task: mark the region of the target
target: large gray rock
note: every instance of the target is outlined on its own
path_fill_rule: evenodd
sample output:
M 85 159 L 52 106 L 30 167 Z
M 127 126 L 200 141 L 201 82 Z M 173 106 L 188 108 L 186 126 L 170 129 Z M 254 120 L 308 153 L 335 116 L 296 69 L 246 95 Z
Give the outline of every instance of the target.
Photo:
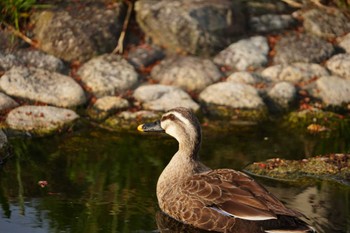
M 90 60 L 81 66 L 77 73 L 80 77 L 82 82 L 89 88 L 95 96 L 99 98 L 104 96 L 120 94 L 126 91 L 131 89 L 138 81 L 138 75 L 132 65 L 128 63 L 125 59 L 118 55 L 110 54 L 105 54 Z
M 192 54 L 212 54 L 225 47 L 233 41 L 233 37 L 241 34 L 245 29 L 245 16 L 243 12 L 241 4 L 237 1 L 221 0 L 222 1 L 204 0 L 191 1 L 183 0 L 175 0 L 171 1 L 163 0 L 141 0 L 136 2 L 135 7 L 137 21 L 140 26 L 147 36 L 151 37 L 156 44 L 161 45 L 174 52 L 183 51 Z
M 325 76 L 323 77 L 322 77 L 316 81 L 316 90 L 314 94 L 317 97 L 321 98 L 321 99 L 326 105 L 337 106 L 341 106 L 341 105 L 350 103 L 350 80 L 343 79 L 339 77 L 335 76 Z
M 15 55 L 10 53 L 8 54 L 4 54 L 0 52 L 0 72 L 6 71 L 12 68 L 12 67 L 22 65 L 22 63 Z
M 34 24 L 34 38 L 40 42 L 40 48 L 44 51 L 55 56 L 67 61 L 79 60 L 80 61 L 85 61 L 96 55 L 112 51 L 115 47 L 117 43 L 116 37 L 120 34 L 122 21 L 120 20 L 122 9 L 122 3 L 113 4 L 109 4 L 108 9 L 105 3 L 96 1 L 94 2 L 88 2 L 70 3 L 68 8 L 57 8 L 46 10 L 33 14 L 31 18 Z
M 147 85 L 138 87 L 135 91 L 133 95 L 136 100 L 140 101 L 145 109 L 159 111 L 166 111 L 179 106 L 190 108 L 195 111 L 199 110 L 199 105 L 195 102 L 192 99 L 186 92 L 181 89 L 177 87 L 158 84 L 153 85 Z
M 339 76 L 347 79 L 350 80 L 350 53 L 345 53 L 347 54 L 339 54 L 332 57 L 327 61 L 326 66 L 332 73 Z
M 19 105 L 18 104 L 15 100 L 14 100 L 8 96 L 1 92 L 0 93 L 0 111 L 2 111 L 8 109 L 13 108 Z
M 222 51 L 214 58 L 214 62 L 220 65 L 228 66 L 241 71 L 245 70 L 249 68 L 256 68 L 261 67 L 267 64 L 268 60 L 267 54 L 268 55 L 269 48 L 266 37 L 261 36 L 257 36 L 247 39 L 243 39 L 239 41 L 232 44 L 228 47 Z
M 263 81 L 261 77 L 255 73 L 250 73 L 246 71 L 238 71 L 240 72 L 235 72 L 231 74 L 228 76 L 226 81 L 229 82 L 235 82 L 247 84 L 253 85 Z
M 346 33 L 350 32 L 350 18 L 345 15 L 342 11 L 335 9 L 331 11 L 322 10 L 317 8 L 309 10 L 302 14 L 304 21 L 304 28 L 309 32 L 321 37 L 326 38 L 334 38 L 345 34 Z
M 59 131 L 69 125 L 75 120 L 79 117 L 74 111 L 67 109 L 60 108 L 49 106 L 32 106 L 28 105 L 18 107 L 10 111 L 6 118 L 5 122 L 10 129 L 27 132 L 39 135 L 44 135 Z
M 0 89 L 8 95 L 31 100 L 32 101 L 37 101 L 62 107 L 71 107 L 81 105 L 86 102 L 85 94 L 82 88 L 70 77 L 60 74 L 37 68 L 18 67 L 14 67 L 6 72 L 0 80 Z
M 152 69 L 151 75 L 153 79 L 157 81 L 161 84 L 178 86 L 188 91 L 199 91 L 203 89 L 209 85 L 219 80 L 222 74 L 213 62 L 209 60 L 196 57 L 171 57 L 164 60 L 159 64 Z
M 298 62 L 315 63 L 319 63 L 329 58 L 333 54 L 334 50 L 333 45 L 315 36 L 304 34 L 300 34 L 292 33 L 282 37 L 282 39 L 277 42 L 275 48 L 276 54 L 274 57 L 274 63 L 291 64 L 289 63 Z
M 261 75 L 266 79 L 270 81 L 275 82 L 286 81 L 294 83 L 301 82 L 307 82 L 314 78 L 329 75 L 329 72 L 325 68 L 318 64 L 312 63 L 294 63 L 290 64 L 280 64 L 268 67 L 261 72 Z
M 209 86 L 200 93 L 199 98 L 203 101 L 208 104 L 213 104 L 227 106 L 233 108 L 252 109 L 256 109 L 264 107 L 264 103 L 255 88 L 249 85 L 231 82 L 221 82 Z

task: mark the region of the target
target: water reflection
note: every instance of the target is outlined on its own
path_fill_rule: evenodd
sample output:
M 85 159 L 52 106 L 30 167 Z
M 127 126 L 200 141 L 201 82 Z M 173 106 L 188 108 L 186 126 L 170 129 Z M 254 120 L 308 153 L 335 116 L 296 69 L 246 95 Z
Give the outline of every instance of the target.
M 155 193 L 155 188 L 158 176 L 177 148 L 176 141 L 166 136 L 125 133 L 115 133 L 89 128 L 84 130 L 49 138 L 11 139 L 15 154 L 0 171 L 0 227 L 1 231 L 15 233 L 28 232 L 155 232 L 159 226 L 160 232 L 177 232 L 166 230 L 178 225 L 173 223 L 167 226 L 169 221 L 159 216 Z M 204 162 L 212 168 L 226 167 L 241 169 L 248 163 L 277 156 L 287 158 L 302 158 L 307 154 L 303 148 L 310 140 L 302 136 L 288 134 L 283 130 L 268 126 L 259 126 L 249 129 L 216 134 L 204 129 L 204 139 L 201 155 Z M 288 205 L 301 211 L 310 217 L 309 222 L 322 232 L 350 232 L 350 192 L 348 187 L 328 182 L 307 182 L 289 183 L 266 180 L 259 180 Z M 318 153 L 350 151 L 347 142 L 338 139 L 338 148 L 334 148 L 333 139 L 323 138 L 312 144 L 312 152 Z M 48 185 L 42 189 L 37 183 L 41 180 L 47 181 Z M 189 232 L 180 226 L 180 232 Z M 329 144 L 333 147 L 325 148 Z

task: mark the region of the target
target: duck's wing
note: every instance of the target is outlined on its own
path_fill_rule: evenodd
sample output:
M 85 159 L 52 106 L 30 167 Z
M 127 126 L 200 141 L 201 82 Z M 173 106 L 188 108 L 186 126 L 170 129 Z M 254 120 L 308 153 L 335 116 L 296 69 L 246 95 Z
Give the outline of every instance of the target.
M 284 215 L 296 217 L 302 216 L 301 214 L 286 207 L 274 196 L 248 176 L 243 173 L 228 169 L 219 169 L 195 175 L 182 184 L 180 188 L 182 193 L 192 199 L 203 205 L 216 211 L 220 214 L 247 220 L 262 220 L 277 219 L 277 215 Z

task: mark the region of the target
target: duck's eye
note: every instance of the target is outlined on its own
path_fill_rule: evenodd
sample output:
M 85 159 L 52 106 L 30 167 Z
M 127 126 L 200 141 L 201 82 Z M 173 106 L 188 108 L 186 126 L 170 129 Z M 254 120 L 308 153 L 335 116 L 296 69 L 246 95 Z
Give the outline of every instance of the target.
M 168 119 L 172 121 L 173 121 L 177 118 L 172 114 L 169 114 L 169 115 L 162 117 L 161 121 L 167 120 Z

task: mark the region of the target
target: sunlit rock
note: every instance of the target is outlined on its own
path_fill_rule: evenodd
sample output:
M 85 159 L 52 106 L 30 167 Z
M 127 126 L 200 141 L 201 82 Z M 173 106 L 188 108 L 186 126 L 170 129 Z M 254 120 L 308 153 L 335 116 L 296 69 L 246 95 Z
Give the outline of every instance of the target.
M 173 57 L 167 58 L 157 65 L 152 69 L 151 74 L 152 78 L 157 81 L 161 84 L 177 86 L 182 88 L 188 91 L 199 91 L 211 84 L 218 81 L 222 75 L 217 66 L 211 61 L 207 59 L 202 59 L 197 57 L 187 56 L 175 56 Z
M 266 107 L 262 99 L 259 95 L 257 90 L 253 87 L 249 85 L 239 83 L 229 82 L 221 82 L 209 86 L 201 92 L 199 96 L 199 100 L 204 104 L 211 114 L 221 117 L 228 117 L 233 119 L 238 118 L 253 120 L 263 120 L 266 113 Z
M 344 78 L 348 80 L 350 80 L 350 53 L 345 53 L 347 54 L 339 54 L 332 57 L 327 61 L 326 66 L 332 73 L 332 74 L 337 75 Z
M 261 77 L 259 77 L 259 75 L 255 73 L 250 73 L 245 71 L 241 71 L 239 72 L 235 72 L 231 74 L 228 76 L 226 81 L 229 82 L 236 82 L 240 83 L 253 85 L 258 83 L 262 81 Z
M 199 105 L 193 101 L 189 94 L 188 94 L 180 88 L 172 86 L 168 86 L 159 84 L 153 85 L 147 85 L 141 86 L 135 90 L 133 95 L 135 99 L 141 102 L 143 107 L 148 110 L 161 111 L 166 111 L 176 107 L 182 106 L 183 107 L 189 108 L 195 111 L 199 110 Z
M 348 53 L 350 53 L 350 32 L 348 33 L 343 37 L 338 37 L 337 40 L 339 42 L 338 45 L 340 47 L 346 51 Z
M 294 85 L 288 82 L 279 82 L 270 89 L 267 94 L 269 99 L 276 110 L 288 110 L 291 105 L 295 100 L 297 96 L 296 95 L 296 89 Z
M 314 78 L 329 75 L 329 72 L 325 68 L 318 64 L 312 63 L 303 63 L 297 62 L 299 63 L 285 64 L 286 65 L 280 64 L 268 67 L 261 72 L 261 75 L 266 79 L 273 82 L 286 81 L 294 83 L 301 82 L 308 82 Z
M 72 107 L 84 104 L 86 101 L 85 94 L 81 86 L 70 77 L 57 73 L 37 68 L 13 67 L 2 76 L 0 80 L 0 89 L 8 95 L 34 101 L 50 104 L 61 107 Z
M 28 105 L 18 107 L 10 111 L 7 116 L 5 122 L 8 127 L 13 130 L 21 131 L 30 133 L 36 135 L 45 135 L 60 131 L 72 124 L 79 116 L 73 111 L 68 109 L 59 108 L 50 106 L 32 106 Z
M 324 76 L 322 77 L 316 81 L 316 87 L 314 91 L 313 90 L 313 95 L 320 98 L 326 105 L 331 106 L 341 106 L 350 103 L 350 79 L 345 79 L 335 76 Z
M 78 74 L 82 81 L 91 91 L 95 96 L 99 98 L 104 96 L 120 94 L 125 92 L 131 89 L 138 81 L 138 75 L 132 65 L 128 63 L 125 59 L 118 55 L 110 54 L 106 54 L 94 58 L 82 65 L 78 71 Z
M 129 104 L 127 100 L 120 97 L 112 96 L 106 96 L 96 100 L 92 107 L 88 109 L 88 113 L 91 118 L 95 120 L 102 120 L 106 118 L 110 115 L 118 111 L 125 109 L 129 107 Z
M 256 68 L 261 67 L 266 65 L 268 61 L 268 57 L 267 57 L 269 49 L 268 43 L 266 38 L 262 36 L 256 36 L 247 39 L 243 39 L 239 41 L 232 44 L 215 56 L 214 61 L 216 64 L 231 67 L 241 71 L 245 70 L 249 68 Z

